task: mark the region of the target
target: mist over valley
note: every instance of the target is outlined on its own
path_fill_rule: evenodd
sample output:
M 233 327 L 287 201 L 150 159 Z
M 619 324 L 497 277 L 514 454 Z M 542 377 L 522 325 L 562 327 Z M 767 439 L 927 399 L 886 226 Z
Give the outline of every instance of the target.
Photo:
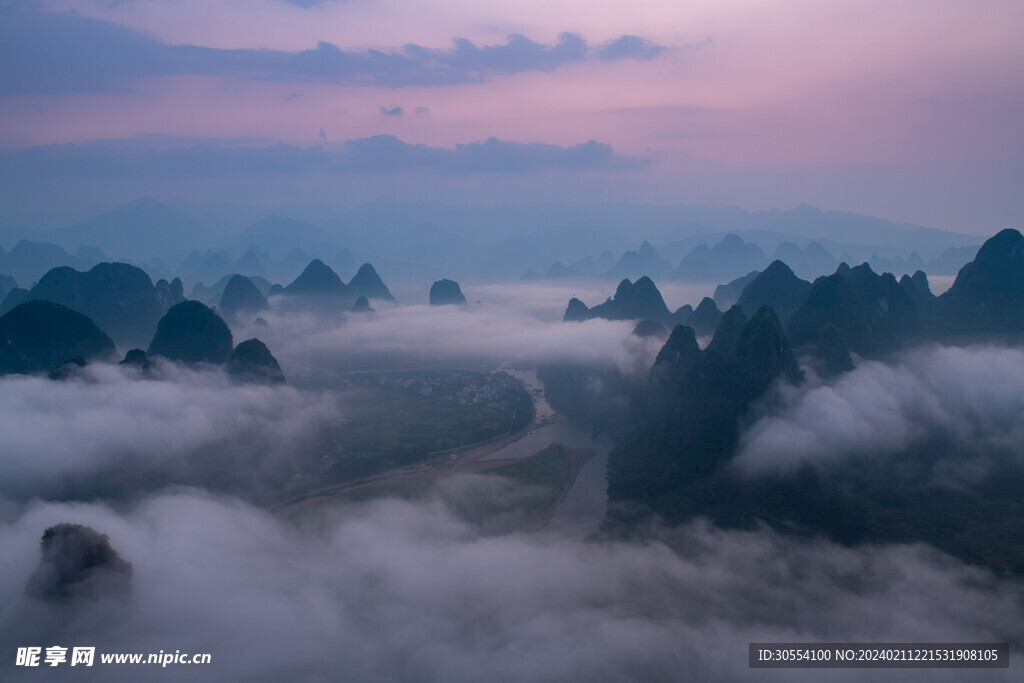
M 1017 681 L 1024 638 L 1024 245 L 1020 197 L 1024 152 L 1024 6 L 992 0 L 973 3 L 631 2 L 410 3 L 267 0 L 205 2 L 44 0 L 0 3 L 0 574 L 0 681 L 114 681 Z M 837 658 L 867 643 L 883 647 L 873 670 Z

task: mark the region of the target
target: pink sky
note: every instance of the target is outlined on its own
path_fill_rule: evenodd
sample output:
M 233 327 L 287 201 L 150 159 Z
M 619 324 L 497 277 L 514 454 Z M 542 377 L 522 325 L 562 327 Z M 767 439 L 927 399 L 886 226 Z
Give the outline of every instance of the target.
M 996 188 L 1018 186 L 1024 167 L 1024 43 L 1017 34 L 1024 25 L 1024 2 L 1009 0 L 961 2 L 929 0 L 820 2 L 815 0 L 663 2 L 505 0 L 500 3 L 441 0 L 329 0 L 305 10 L 282 0 L 134 0 L 114 4 L 95 0 L 54 0 L 42 3 L 46 11 L 70 12 L 137 29 L 157 43 L 231 49 L 310 50 L 323 40 L 344 50 L 393 52 L 408 44 L 448 50 L 459 37 L 481 46 L 504 44 L 513 32 L 544 45 L 554 45 L 562 31 L 576 33 L 593 49 L 628 34 L 667 49 L 653 59 L 578 60 L 547 70 L 530 70 L 449 85 L 373 85 L 253 79 L 232 74 L 144 76 L 121 83 L 134 93 L 7 92 L 0 96 L 0 144 L 10 148 L 151 134 L 210 138 L 255 137 L 316 145 L 321 127 L 331 142 L 391 133 L 406 142 L 448 148 L 493 137 L 509 141 L 569 146 L 593 139 L 650 163 L 628 182 L 596 182 L 596 197 L 620 187 L 618 199 L 787 208 L 804 201 L 829 209 L 858 211 L 971 233 L 1022 224 L 1019 193 Z M 908 178 L 905 197 L 889 188 L 894 178 Z M 402 106 L 403 116 L 383 116 L 380 107 Z

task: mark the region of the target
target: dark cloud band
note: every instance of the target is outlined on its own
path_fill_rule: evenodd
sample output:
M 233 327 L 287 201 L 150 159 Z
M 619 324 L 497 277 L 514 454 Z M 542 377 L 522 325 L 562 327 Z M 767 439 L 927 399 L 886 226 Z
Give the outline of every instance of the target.
M 391 50 L 346 50 L 327 42 L 319 42 L 315 48 L 294 52 L 265 49 L 220 49 L 189 45 L 167 45 L 129 28 L 102 20 L 0 7 L 0 92 L 10 94 L 116 93 L 130 91 L 132 79 L 185 75 L 223 75 L 278 82 L 313 82 L 393 87 L 434 86 L 485 81 L 499 75 L 552 70 L 573 62 L 655 58 L 666 49 L 639 37 L 626 35 L 605 44 L 592 46 L 575 33 L 562 33 L 555 45 L 544 45 L 514 33 L 504 44 L 479 46 L 464 38 L 455 39 L 452 49 L 436 49 L 410 44 Z

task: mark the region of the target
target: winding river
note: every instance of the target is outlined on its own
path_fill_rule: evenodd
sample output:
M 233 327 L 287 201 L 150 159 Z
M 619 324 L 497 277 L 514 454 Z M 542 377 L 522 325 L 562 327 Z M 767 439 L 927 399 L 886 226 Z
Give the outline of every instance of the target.
M 605 515 L 607 502 L 606 470 L 608 455 L 614 444 L 606 435 L 592 437 L 592 429 L 568 418 L 538 427 L 501 449 L 485 457 L 484 460 L 507 459 L 521 459 L 532 455 L 552 444 L 559 443 L 571 448 L 590 449 L 595 450 L 595 456 L 583 466 L 571 488 L 546 527 L 548 531 L 576 535 L 586 535 L 595 531 Z M 543 383 L 539 381 L 534 370 L 504 369 L 510 374 L 523 381 L 534 400 L 536 419 L 540 421 L 556 418 L 556 414 L 543 396 Z

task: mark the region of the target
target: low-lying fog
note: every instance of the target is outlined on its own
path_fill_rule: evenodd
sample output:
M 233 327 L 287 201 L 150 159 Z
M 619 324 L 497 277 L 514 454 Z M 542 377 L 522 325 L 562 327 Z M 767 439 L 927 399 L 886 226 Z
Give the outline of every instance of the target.
M 110 477 L 130 471 L 138 476 L 155 469 L 180 471 L 215 466 L 222 476 L 248 481 L 262 468 L 287 460 L 291 453 L 306 450 L 317 435 L 317 426 L 338 414 L 338 398 L 330 393 L 306 392 L 287 386 L 239 385 L 217 369 L 188 369 L 159 359 L 154 379 L 142 379 L 134 368 L 99 363 L 91 364 L 75 379 L 55 382 L 44 377 L 10 376 L 0 379 L 0 432 L 4 445 L 1 456 L 4 476 L 0 483 L 0 495 L 15 497 L 80 495 L 96 471 Z
M 614 366 L 628 373 L 647 372 L 662 342 L 630 336 L 636 321 L 589 320 L 582 323 L 562 324 L 562 318 L 569 300 L 574 295 L 593 307 L 614 294 L 615 284 L 576 283 L 552 284 L 517 283 L 509 285 L 464 286 L 467 305 L 430 306 L 425 303 L 393 305 L 375 300 L 373 313 L 337 312 L 327 316 L 316 312 L 283 311 L 279 305 L 261 316 L 269 325 L 257 326 L 247 320 L 232 327 L 237 341 L 255 336 L 264 341 L 278 359 L 289 379 L 337 371 L 407 367 L 421 365 L 497 367 L 502 364 L 532 366 L 546 362 L 573 362 L 587 365 Z M 663 295 L 671 311 L 686 304 L 697 305 L 710 286 L 673 285 Z
M 806 463 L 824 465 L 852 457 L 884 459 L 939 438 L 956 456 L 954 481 L 943 482 L 950 487 L 973 483 L 986 469 L 983 459 L 965 455 L 1004 453 L 1024 469 L 1024 349 L 987 346 L 957 347 L 927 346 L 901 354 L 887 363 L 861 360 L 855 370 L 826 385 L 813 381 L 799 388 L 786 388 L 773 397 L 767 415 L 756 421 L 746 433 L 735 463 L 737 469 L 750 473 L 790 471 Z
M 660 535 L 645 544 L 594 543 L 543 534 L 483 535 L 443 503 L 388 500 L 339 508 L 318 522 L 316 531 L 304 530 L 237 501 L 188 491 L 156 495 L 123 511 L 102 506 L 35 502 L 0 527 L 5 554 L 0 590 L 3 652 L 27 645 L 97 646 L 98 651 L 211 652 L 212 665 L 171 668 L 162 679 L 145 669 L 144 680 L 349 680 L 353 681 L 588 680 L 821 680 L 821 671 L 750 671 L 747 667 L 747 642 L 848 642 L 1024 641 L 1021 587 L 920 546 L 845 548 L 822 542 L 788 540 L 768 531 L 725 533 L 698 523 Z M 133 598 L 79 606 L 68 613 L 29 602 L 20 593 L 37 560 L 40 530 L 63 520 L 86 524 L 109 535 L 113 546 L 134 566 Z M 139 672 L 128 666 L 61 671 L 71 680 L 139 680 Z M 901 673 L 900 680 L 966 680 L 962 672 L 933 670 Z M 864 671 L 829 671 L 830 680 L 878 680 Z M 985 671 L 985 680 L 1014 680 L 1013 670 Z M 41 672 L 21 670 L 26 681 Z M 12 655 L 2 664 L 8 679 Z
M 344 403 L 330 390 L 233 385 L 218 372 L 163 366 L 159 379 L 138 379 L 119 367 L 97 365 L 65 383 L 21 376 L 0 378 L 0 464 L 4 473 L 0 503 L 0 677 L 5 680 L 420 681 L 822 680 L 821 670 L 749 670 L 748 642 L 1010 642 L 1012 651 L 1024 644 L 1024 594 L 1019 583 L 948 557 L 922 544 L 846 548 L 819 539 L 789 539 L 767 529 L 723 532 L 699 521 L 674 530 L 651 528 L 645 543 L 593 542 L 552 532 L 493 535 L 473 518 L 474 499 L 503 494 L 492 476 L 440 482 L 435 493 L 417 501 L 387 500 L 337 505 L 295 522 L 239 499 L 195 488 L 162 489 L 117 503 L 55 501 L 53 482 L 71 472 L 78 477 L 123 463 L 176 462 L 226 449 L 240 474 L 271 454 L 287 458 L 321 421 L 344 415 Z M 942 427 L 954 438 L 992 441 L 1020 456 L 1024 354 L 1017 349 L 931 347 L 906 354 L 892 364 L 865 363 L 837 381 L 782 391 L 783 401 L 746 430 L 740 462 L 754 470 L 817 462 L 864 450 L 883 456 L 921 432 Z M 268 327 L 234 329 L 236 341 L 257 335 L 267 343 L 290 379 L 374 364 L 532 364 L 551 359 L 613 364 L 628 372 L 645 372 L 660 343 L 631 338 L 631 322 L 560 323 L 568 297 L 563 287 L 518 285 L 511 287 L 464 287 L 469 307 L 383 306 L 371 314 L 268 313 Z M 104 534 L 134 570 L 131 597 L 52 606 L 24 596 L 25 584 L 38 564 L 42 530 L 61 522 L 85 524 Z M 18 646 L 96 646 L 98 652 L 209 652 L 211 665 L 59 667 L 45 672 L 13 666 Z M 900 671 L 899 680 L 1016 680 L 1013 668 L 986 672 L 946 670 Z M 875 671 L 829 670 L 829 681 L 880 680 Z M 593 306 L 614 292 L 569 291 Z M 671 291 L 665 297 L 671 309 L 701 298 Z

